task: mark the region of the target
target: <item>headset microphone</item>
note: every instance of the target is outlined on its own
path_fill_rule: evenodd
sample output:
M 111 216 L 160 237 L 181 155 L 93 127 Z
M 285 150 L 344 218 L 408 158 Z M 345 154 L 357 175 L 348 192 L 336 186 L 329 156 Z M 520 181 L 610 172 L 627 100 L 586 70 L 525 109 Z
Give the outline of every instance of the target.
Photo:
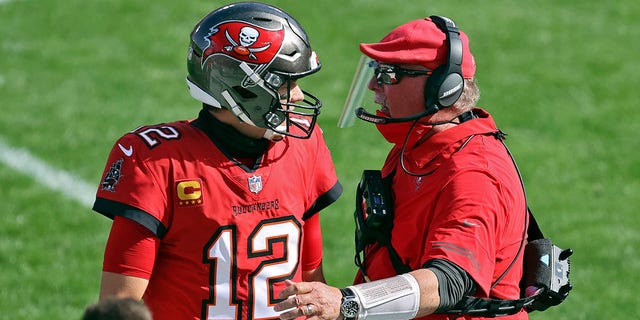
M 414 121 L 418 119 L 431 114 L 428 110 L 408 117 L 397 118 L 393 118 L 371 114 L 367 112 L 364 108 L 360 107 L 355 112 L 356 116 L 362 120 L 377 124 L 399 123 L 402 122 Z M 451 123 L 458 124 L 472 119 L 476 117 L 471 110 L 464 113 L 453 118 L 449 120 L 432 122 L 422 122 L 422 124 L 429 125 L 433 126 L 446 124 Z M 454 122 L 457 118 L 458 122 Z
M 358 118 L 365 121 L 377 124 L 397 123 L 404 122 L 413 121 L 428 115 L 433 114 L 430 110 L 425 111 L 411 116 L 398 118 L 393 118 L 384 116 L 380 116 L 369 113 L 362 107 L 361 107 L 357 109 L 355 113 Z

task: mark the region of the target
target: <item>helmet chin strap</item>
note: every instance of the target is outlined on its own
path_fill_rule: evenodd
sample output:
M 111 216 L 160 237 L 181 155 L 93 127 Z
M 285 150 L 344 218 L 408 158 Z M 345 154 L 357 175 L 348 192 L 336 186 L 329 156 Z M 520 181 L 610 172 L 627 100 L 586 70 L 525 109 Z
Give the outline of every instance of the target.
M 256 126 L 246 114 L 242 109 L 235 101 L 228 92 L 227 90 L 222 91 L 222 95 L 227 102 L 230 107 L 231 112 L 242 121 L 257 128 L 264 129 L 265 131 L 261 137 L 274 142 L 280 141 L 284 139 L 284 135 L 277 133 L 270 129 L 267 129 Z

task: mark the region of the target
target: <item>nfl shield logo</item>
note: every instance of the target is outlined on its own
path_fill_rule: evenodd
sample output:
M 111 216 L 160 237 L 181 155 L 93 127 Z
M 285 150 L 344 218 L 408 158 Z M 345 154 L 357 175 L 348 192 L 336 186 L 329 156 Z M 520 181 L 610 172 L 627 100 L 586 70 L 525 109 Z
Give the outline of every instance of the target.
M 255 175 L 249 178 L 248 177 L 248 182 L 250 191 L 257 194 L 259 192 L 262 190 L 262 183 L 261 176 L 257 176 Z

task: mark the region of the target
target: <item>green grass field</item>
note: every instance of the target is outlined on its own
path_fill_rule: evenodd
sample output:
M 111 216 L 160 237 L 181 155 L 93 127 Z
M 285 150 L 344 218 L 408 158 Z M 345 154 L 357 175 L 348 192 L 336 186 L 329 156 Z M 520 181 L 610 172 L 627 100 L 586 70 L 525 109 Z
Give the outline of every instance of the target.
M 566 302 L 543 313 L 533 313 L 531 319 L 627 319 L 640 315 L 640 300 L 634 286 L 640 282 L 640 218 L 638 214 L 640 183 L 638 85 L 640 42 L 640 1 L 621 0 L 610 3 L 587 0 L 403 1 L 375 0 L 313 1 L 267 1 L 288 10 L 304 25 L 323 64 L 322 72 L 300 83 L 305 89 L 319 96 L 325 105 L 320 121 L 346 192 L 338 203 L 323 212 L 325 267 L 330 284 L 341 286 L 349 284 L 353 275 L 353 192 L 363 169 L 378 169 L 389 147 L 371 125 L 360 122 L 343 130 L 336 126 L 359 55 L 357 43 L 377 41 L 398 24 L 433 14 L 449 16 L 469 35 L 477 64 L 477 77 L 482 91 L 481 106 L 489 110 L 505 133 L 524 177 L 531 206 L 544 232 L 562 247 L 573 247 L 571 278 L 575 288 Z M 75 1 L 0 0 L 0 190 L 0 319 L 79 319 L 85 306 L 97 300 L 103 248 L 110 222 L 90 210 L 90 200 L 101 174 L 109 149 L 116 138 L 137 126 L 194 117 L 200 105 L 188 95 L 185 83 L 188 36 L 195 22 L 222 1 L 143 1 L 137 0 Z M 49 174 L 52 169 L 68 173 L 67 178 Z M 47 170 L 30 167 L 37 158 Z

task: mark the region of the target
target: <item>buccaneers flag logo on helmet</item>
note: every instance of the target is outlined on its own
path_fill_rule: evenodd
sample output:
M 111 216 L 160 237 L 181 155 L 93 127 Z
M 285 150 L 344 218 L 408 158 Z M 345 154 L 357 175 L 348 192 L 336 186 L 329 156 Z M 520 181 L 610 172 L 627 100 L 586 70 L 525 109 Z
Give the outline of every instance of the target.
M 272 30 L 262 28 L 258 26 L 236 21 L 227 21 L 215 26 L 210 29 L 210 33 L 205 38 L 209 43 L 203 54 L 203 64 L 209 56 L 216 54 L 224 54 L 245 62 L 255 64 L 268 64 L 273 60 L 281 48 L 285 33 L 284 29 Z

